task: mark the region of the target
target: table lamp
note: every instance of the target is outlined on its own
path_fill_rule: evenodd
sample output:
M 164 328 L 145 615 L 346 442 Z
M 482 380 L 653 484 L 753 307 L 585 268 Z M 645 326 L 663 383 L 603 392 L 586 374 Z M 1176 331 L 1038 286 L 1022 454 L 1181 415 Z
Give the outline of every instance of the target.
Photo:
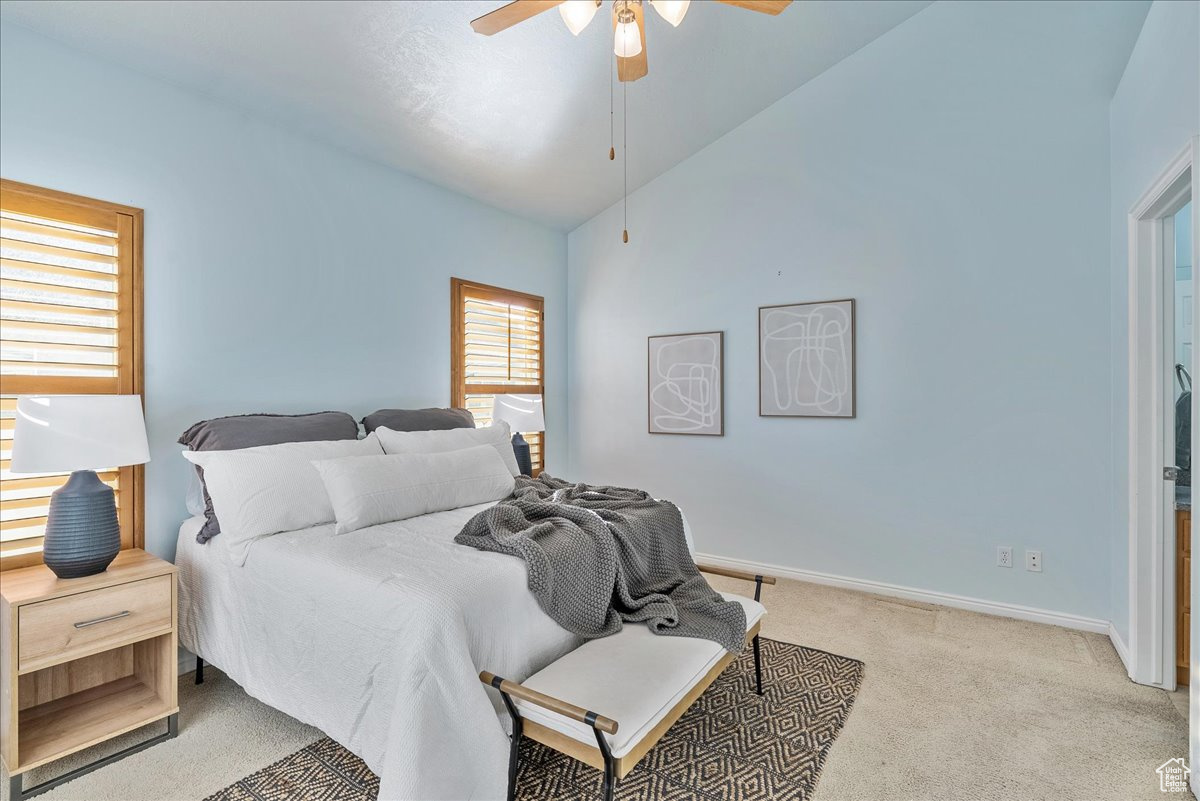
M 518 465 L 523 475 L 532 475 L 532 466 L 529 445 L 521 435 L 520 431 L 539 432 L 545 430 L 542 395 L 534 394 L 502 394 L 493 397 L 492 419 L 507 422 L 513 432 L 512 443 Z
M 98 395 L 19 396 L 13 435 L 11 473 L 72 473 L 66 483 L 51 495 L 43 545 L 43 562 L 60 578 L 75 578 L 104 572 L 120 550 L 121 540 L 113 489 L 101 481 L 95 471 L 149 462 L 149 455 L 141 401 L 138 395 Z

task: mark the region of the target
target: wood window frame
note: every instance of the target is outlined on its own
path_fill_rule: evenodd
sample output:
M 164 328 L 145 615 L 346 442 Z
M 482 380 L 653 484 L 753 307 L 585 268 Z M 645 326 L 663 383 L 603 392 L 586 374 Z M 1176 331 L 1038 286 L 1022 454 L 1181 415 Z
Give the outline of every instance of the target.
M 112 378 L 8 375 L 3 378 L 3 393 L 8 395 L 51 394 L 135 394 L 144 397 L 143 209 L 45 188 L 0 177 L 0 207 L 23 214 L 108 230 L 113 230 L 115 214 L 118 248 L 118 307 L 117 338 L 119 354 L 117 376 Z M 145 547 L 145 474 L 144 465 L 119 467 L 120 502 L 118 512 L 122 549 Z M 0 571 L 43 563 L 41 549 L 36 552 L 0 556 Z
M 545 397 L 545 300 L 543 296 L 452 277 L 451 286 L 450 340 L 451 344 L 451 405 L 458 408 L 467 408 L 467 394 L 536 394 Z M 522 385 L 508 384 L 466 384 L 465 334 L 464 303 L 467 296 L 493 302 L 536 307 L 540 315 L 538 365 L 539 383 Z M 542 431 L 540 444 L 542 466 L 534 470 L 535 474 L 544 469 L 546 453 L 546 432 Z

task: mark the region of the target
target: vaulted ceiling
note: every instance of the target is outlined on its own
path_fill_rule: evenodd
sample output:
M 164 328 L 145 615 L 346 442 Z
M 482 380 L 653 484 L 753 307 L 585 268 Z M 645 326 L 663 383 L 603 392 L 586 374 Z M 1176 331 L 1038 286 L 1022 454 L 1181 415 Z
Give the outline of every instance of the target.
M 561 228 L 572 228 L 618 200 L 622 191 L 621 163 L 608 161 L 611 29 L 600 16 L 576 39 L 553 10 L 490 38 L 473 33 L 468 22 L 505 2 L 45 2 L 3 2 L 3 22 L 21 24 L 71 46 L 266 115 L 291 128 L 516 213 Z M 724 134 L 787 93 L 928 5 L 928 0 L 817 2 L 807 1 L 773 17 L 713 3 L 696 2 L 677 30 L 652 13 L 646 17 L 650 76 L 629 87 L 630 189 L 641 185 Z M 617 86 L 617 122 L 621 124 L 621 86 Z
M 0 9 L 4 24 L 17 23 L 76 48 L 265 115 L 290 128 L 515 213 L 562 229 L 570 229 L 617 201 L 624 189 L 620 160 L 609 162 L 611 29 L 601 15 L 578 37 L 573 37 L 553 10 L 490 38 L 473 33 L 468 22 L 504 2 L 90 2 L 5 0 Z M 647 182 L 929 5 L 928 0 L 800 0 L 776 17 L 697 0 L 680 26 L 673 29 L 655 13 L 646 14 L 649 76 L 628 86 L 629 190 Z M 617 147 L 621 147 L 623 85 L 615 84 Z

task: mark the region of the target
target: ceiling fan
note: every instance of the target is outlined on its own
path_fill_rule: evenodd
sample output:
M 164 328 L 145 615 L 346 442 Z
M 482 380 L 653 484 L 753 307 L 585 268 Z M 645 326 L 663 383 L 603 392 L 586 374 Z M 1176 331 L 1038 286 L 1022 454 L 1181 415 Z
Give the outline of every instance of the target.
M 617 76 L 623 85 L 621 101 L 624 105 L 629 83 L 646 76 L 648 72 L 645 37 L 644 0 L 612 0 L 613 50 L 617 65 Z M 471 26 L 476 33 L 491 36 L 557 6 L 568 29 L 576 36 L 592 21 L 602 4 L 602 0 L 515 0 L 472 21 Z M 691 4 L 691 0 L 645 0 L 664 19 L 674 27 L 679 26 Z M 716 0 L 723 4 L 777 16 L 792 0 Z M 623 118 L 624 188 L 624 224 L 621 238 L 625 244 L 629 242 L 628 219 L 628 113 Z M 615 160 L 615 135 L 613 123 L 614 96 L 610 90 L 610 137 L 609 160 Z
M 577 35 L 589 24 L 602 4 L 602 0 L 515 0 L 471 22 L 471 27 L 478 33 L 490 36 L 557 6 L 561 17 L 572 34 Z M 648 73 L 643 10 L 643 0 L 613 0 L 612 22 L 614 33 L 614 53 L 617 58 L 618 79 L 623 82 L 632 82 L 644 77 Z M 673 26 L 678 26 L 687 12 L 691 0 L 647 0 L 655 11 Z M 716 0 L 724 4 L 777 16 L 792 0 Z

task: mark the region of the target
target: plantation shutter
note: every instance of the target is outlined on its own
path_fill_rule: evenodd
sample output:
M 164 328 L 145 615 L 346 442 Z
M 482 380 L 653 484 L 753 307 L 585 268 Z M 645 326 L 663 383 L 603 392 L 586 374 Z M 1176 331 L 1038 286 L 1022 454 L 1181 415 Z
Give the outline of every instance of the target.
M 66 480 L 68 474 L 14 474 L 9 471 L 17 395 L 36 394 L 141 394 L 140 211 L 6 181 L 0 184 L 0 468 L 0 569 L 39 563 L 42 538 L 50 494 Z M 141 542 L 141 467 L 101 470 L 100 478 L 115 489 L 124 548 Z
M 490 425 L 492 398 L 498 394 L 544 394 L 544 299 L 538 296 L 452 279 L 452 405 L 470 409 L 478 426 Z M 529 444 L 534 476 L 544 468 L 545 432 L 520 432 Z

